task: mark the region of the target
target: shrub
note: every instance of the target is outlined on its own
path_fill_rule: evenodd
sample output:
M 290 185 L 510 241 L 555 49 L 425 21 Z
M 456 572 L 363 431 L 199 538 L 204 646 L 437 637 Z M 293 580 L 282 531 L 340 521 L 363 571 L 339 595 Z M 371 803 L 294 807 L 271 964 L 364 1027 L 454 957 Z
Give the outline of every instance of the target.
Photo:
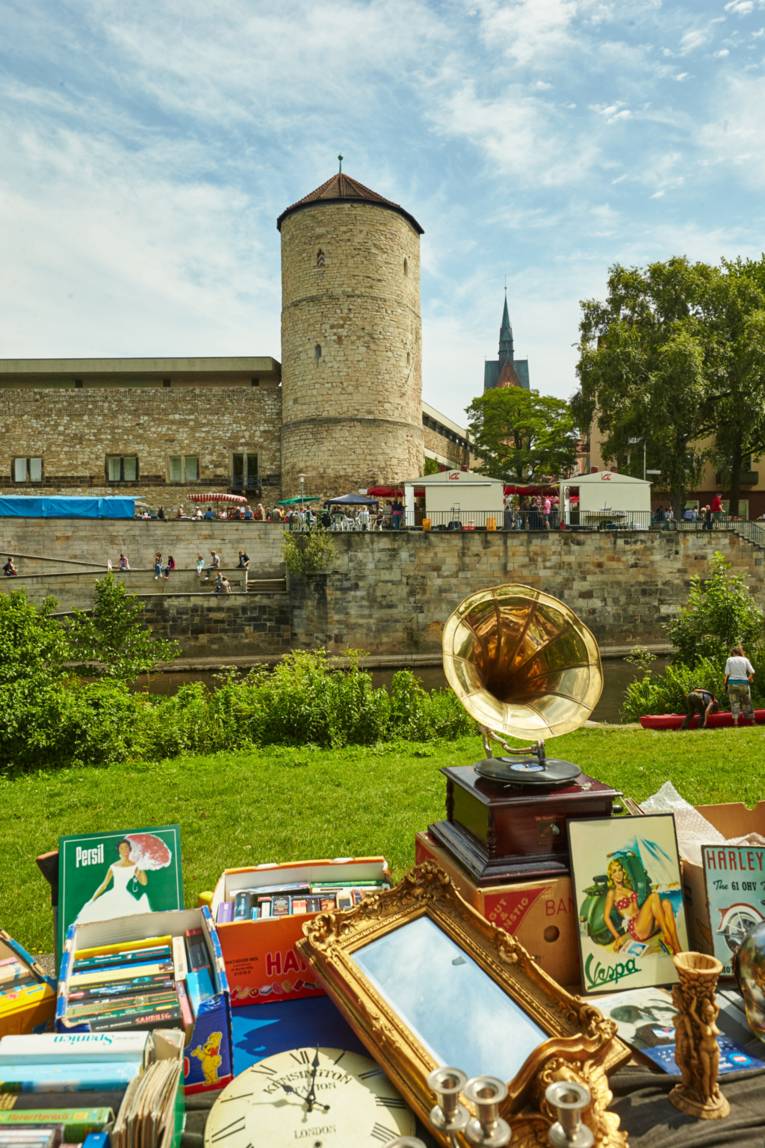
M 730 564 L 721 553 L 715 552 L 712 559 L 712 575 L 704 579 L 698 576 L 692 577 L 687 605 L 681 609 L 678 616 L 664 627 L 676 651 L 676 660 L 691 666 L 703 658 L 722 660 L 723 666 L 732 646 L 741 643 L 754 655 L 761 644 L 765 630 L 765 616 L 755 602 L 743 578 L 731 571 Z
M 73 659 L 92 664 L 91 673 L 111 677 L 125 681 L 133 681 L 140 673 L 151 671 L 159 661 L 170 661 L 179 655 L 179 644 L 154 636 L 143 618 L 144 608 L 135 595 L 129 594 L 124 585 L 109 574 L 96 582 L 92 612 L 75 611 L 66 623 Z
M 290 573 L 309 575 L 325 570 L 331 565 L 335 552 L 335 548 L 332 538 L 322 530 L 284 533 L 283 554 L 286 567 Z
M 677 663 L 671 664 L 659 675 L 649 670 L 627 686 L 621 713 L 626 720 L 638 720 L 643 714 L 684 713 L 686 696 L 695 686 L 709 689 L 724 705 L 725 693 L 723 687 L 724 665 L 717 660 L 702 658 L 693 666 Z

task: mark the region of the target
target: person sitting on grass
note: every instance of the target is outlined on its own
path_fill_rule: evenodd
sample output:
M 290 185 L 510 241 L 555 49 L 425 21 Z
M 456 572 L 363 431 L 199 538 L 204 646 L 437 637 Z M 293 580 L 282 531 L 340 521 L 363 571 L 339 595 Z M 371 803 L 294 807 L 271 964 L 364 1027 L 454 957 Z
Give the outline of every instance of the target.
M 689 724 L 697 713 L 701 718 L 698 728 L 707 728 L 709 714 L 718 707 L 719 703 L 713 693 L 704 687 L 694 687 L 685 698 L 686 715 L 681 726 L 682 730 L 688 728 Z

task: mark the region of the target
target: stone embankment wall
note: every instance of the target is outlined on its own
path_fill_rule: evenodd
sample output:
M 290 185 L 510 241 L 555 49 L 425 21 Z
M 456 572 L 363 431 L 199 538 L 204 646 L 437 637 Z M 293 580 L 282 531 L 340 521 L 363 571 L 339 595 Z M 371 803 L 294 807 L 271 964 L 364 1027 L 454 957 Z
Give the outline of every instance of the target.
M 333 571 L 326 576 L 291 583 L 292 622 L 295 645 L 323 645 L 338 652 L 349 646 L 382 653 L 404 650 L 424 652 L 440 649 L 441 627 L 451 611 L 471 592 L 500 583 L 517 582 L 540 588 L 565 601 L 593 631 L 604 646 L 656 642 L 664 637 L 661 627 L 685 603 L 691 576 L 707 574 L 712 553 L 720 549 L 745 577 L 758 601 L 765 607 L 765 553 L 728 531 L 706 535 L 701 532 L 589 533 L 549 532 L 444 535 L 436 534 L 339 535 L 336 540 L 337 557 Z
M 290 580 L 288 593 L 236 593 L 221 599 L 189 572 L 197 554 L 218 548 L 225 566 L 234 567 L 240 545 L 252 556 L 251 572 L 262 577 L 281 575 L 281 527 L 254 523 L 28 522 L 3 520 L 0 530 L 0 551 L 45 555 L 59 573 L 0 580 L 0 590 L 24 588 L 37 600 L 52 592 L 62 610 L 89 606 L 96 573 L 69 574 L 63 559 L 82 558 L 103 570 L 106 555 L 115 560 L 121 548 L 145 570 L 129 574 L 126 585 L 143 595 L 148 617 L 160 633 L 179 639 L 186 654 L 208 656 L 269 653 L 322 646 L 338 654 L 351 646 L 382 654 L 439 651 L 443 621 L 466 595 L 481 588 L 512 581 L 541 588 L 569 604 L 605 646 L 662 641 L 661 623 L 671 618 L 686 599 L 691 576 L 707 574 L 712 553 L 720 549 L 746 579 L 757 600 L 765 607 L 765 552 L 729 532 L 649 532 L 632 534 L 544 532 L 446 535 L 400 532 L 334 535 L 335 561 L 327 574 Z M 166 584 L 156 584 L 148 572 L 155 549 L 173 553 L 180 568 Z M 25 573 L 33 560 L 19 557 L 19 568 Z

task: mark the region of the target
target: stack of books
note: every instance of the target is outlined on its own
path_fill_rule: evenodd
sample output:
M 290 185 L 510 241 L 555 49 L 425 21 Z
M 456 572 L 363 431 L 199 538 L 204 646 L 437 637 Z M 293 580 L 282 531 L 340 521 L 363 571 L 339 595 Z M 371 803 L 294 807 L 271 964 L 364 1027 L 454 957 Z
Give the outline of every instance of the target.
M 365 895 L 388 887 L 388 882 L 382 879 L 362 881 L 336 881 L 290 882 L 279 885 L 257 885 L 238 891 L 232 899 L 222 900 L 218 906 L 216 920 L 218 924 L 249 920 L 261 920 L 326 911 L 349 909 L 360 902 Z
M 21 1033 L 45 1027 L 53 1014 L 54 987 L 42 968 L 35 962 L 29 953 L 6 933 L 0 929 L 0 1036 L 10 1033 Z
M 202 1003 L 215 995 L 215 976 L 202 929 L 189 929 L 181 936 L 161 936 L 76 950 L 67 980 L 65 1008 L 62 1019 L 69 1028 L 86 1026 L 92 1033 L 131 1029 L 150 1030 L 164 1028 L 182 1028 L 189 1038 Z
M 110 1128 L 128 1125 L 131 1137 L 135 1132 L 133 1110 L 150 1109 L 155 1121 L 142 1144 L 144 1148 L 159 1148 L 169 1130 L 177 1128 L 176 1106 L 182 1069 L 182 1033 L 166 1044 L 164 1059 L 158 1060 L 152 1033 L 117 1032 L 108 1034 L 67 1034 L 9 1035 L 0 1041 L 0 1148 L 56 1148 L 60 1144 L 107 1148 Z M 123 1144 L 136 1143 L 128 1137 Z M 131 1104 L 125 1109 L 125 1101 L 131 1098 Z

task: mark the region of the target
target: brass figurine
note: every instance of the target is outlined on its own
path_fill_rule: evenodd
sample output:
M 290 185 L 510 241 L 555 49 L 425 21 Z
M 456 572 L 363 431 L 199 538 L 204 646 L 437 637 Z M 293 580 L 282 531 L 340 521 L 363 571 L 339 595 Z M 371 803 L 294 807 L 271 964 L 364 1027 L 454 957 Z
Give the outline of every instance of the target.
M 676 1040 L 675 1057 L 683 1082 L 674 1087 L 668 1098 L 683 1113 L 702 1119 L 721 1119 L 729 1114 L 731 1106 L 720 1090 L 718 1079 L 719 1057 L 717 1018 L 719 1011 L 714 992 L 723 966 L 715 957 L 695 952 L 682 952 L 672 957 L 680 978 L 672 990 L 673 1001 L 678 1011 L 675 1018 Z

